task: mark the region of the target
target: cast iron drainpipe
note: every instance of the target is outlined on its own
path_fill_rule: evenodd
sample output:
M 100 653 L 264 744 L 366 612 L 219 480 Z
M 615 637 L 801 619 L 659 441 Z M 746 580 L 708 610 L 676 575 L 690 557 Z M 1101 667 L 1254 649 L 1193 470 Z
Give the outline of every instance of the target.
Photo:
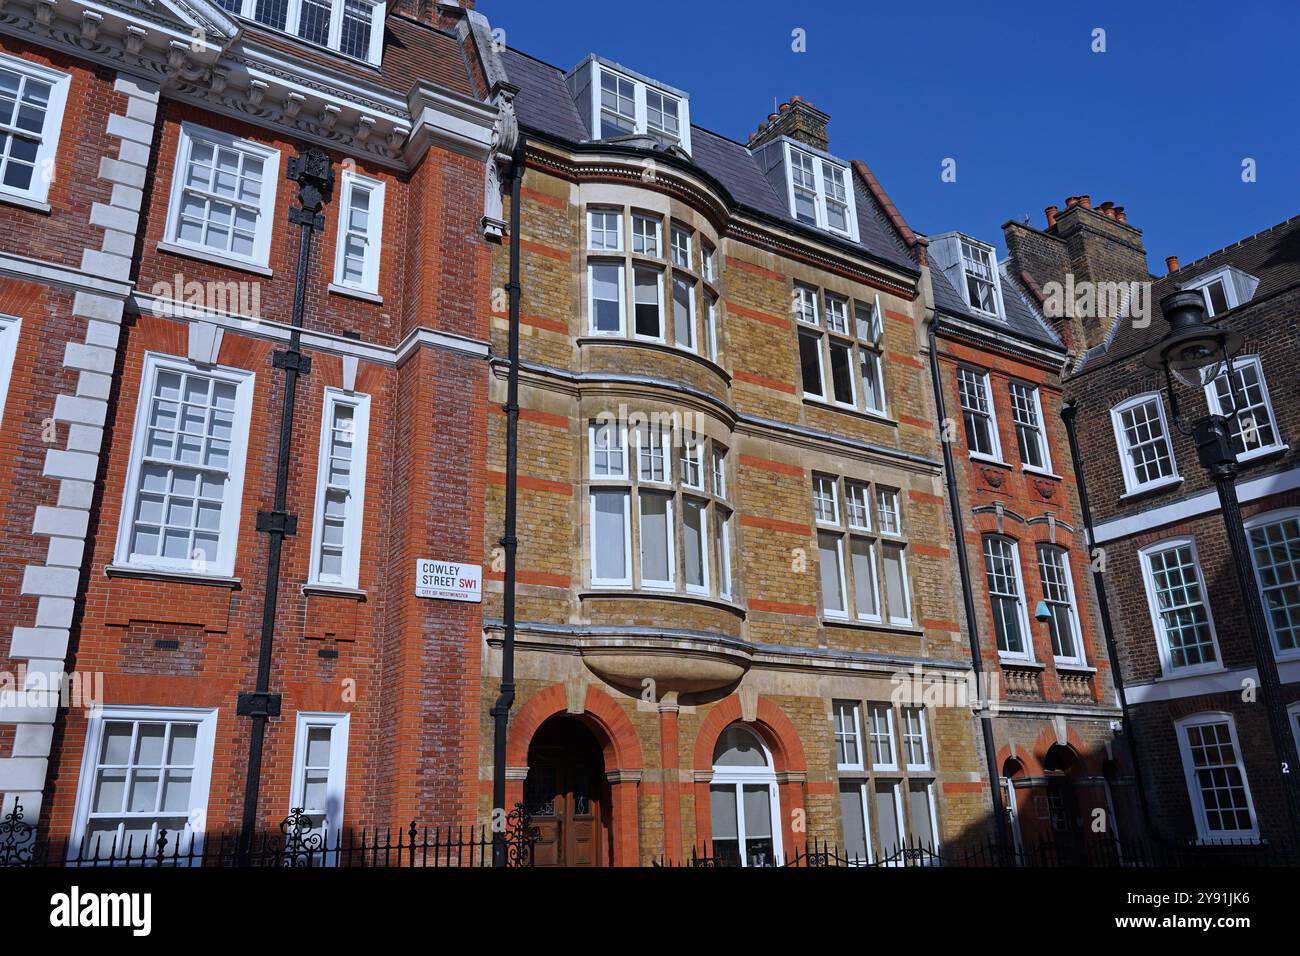
M 1090 563 L 1093 567 L 1093 578 L 1114 685 L 1121 705 L 1123 725 L 1128 734 L 1128 748 L 1133 765 L 1134 784 L 1137 788 L 1141 810 L 1148 834 L 1156 834 L 1141 774 L 1137 746 L 1114 636 L 1112 623 L 1102 571 L 1091 561 L 1091 549 L 1095 547 L 1094 530 L 1089 500 L 1077 436 L 1077 403 L 1072 400 L 1063 404 L 1061 416 L 1066 428 L 1080 500 L 1080 508 L 1088 546 Z
M 964 534 L 964 524 L 950 441 L 942 440 L 947 491 L 956 541 L 956 550 L 972 659 L 972 667 L 978 688 L 984 688 L 982 655 L 979 640 L 978 617 L 974 602 L 974 596 Z M 994 814 L 998 822 L 997 831 L 1002 856 L 1008 854 L 1012 845 L 1009 838 L 1008 823 L 1002 801 L 992 723 L 985 701 L 980 721 Z M 937 349 L 936 330 L 939 325 L 939 319 L 936 313 L 929 323 L 928 342 L 936 412 L 941 434 L 947 417 Z
M 277 611 L 280 568 L 284 537 L 296 533 L 297 514 L 287 513 L 288 473 L 292 443 L 297 378 L 310 372 L 311 359 L 299 351 L 304 312 L 307 275 L 314 232 L 324 229 L 324 218 L 320 210 L 333 185 L 333 171 L 328 155 L 312 147 L 289 161 L 285 178 L 298 183 L 300 208 L 289 210 L 289 221 L 300 226 L 300 242 L 289 343 L 287 350 L 273 352 L 273 366 L 286 372 L 277 460 L 273 511 L 257 513 L 257 531 L 270 534 L 256 688 L 238 695 L 236 714 L 252 718 L 242 823 L 238 848 L 238 860 L 246 866 L 256 825 L 263 751 L 268 718 L 280 715 L 281 695 L 270 691 L 270 676 Z
M 494 725 L 493 760 L 493 867 L 505 867 L 507 863 L 505 823 L 507 737 L 509 716 L 515 697 L 514 668 L 515 631 L 517 460 L 518 453 L 519 329 L 521 293 L 520 276 L 520 194 L 523 177 L 526 140 L 521 132 L 512 159 L 509 280 L 507 287 L 509 298 L 508 368 L 507 400 L 503 408 L 506 416 L 506 473 L 504 531 L 500 542 L 505 552 L 503 599 L 503 624 L 502 665 L 499 695 L 491 709 Z

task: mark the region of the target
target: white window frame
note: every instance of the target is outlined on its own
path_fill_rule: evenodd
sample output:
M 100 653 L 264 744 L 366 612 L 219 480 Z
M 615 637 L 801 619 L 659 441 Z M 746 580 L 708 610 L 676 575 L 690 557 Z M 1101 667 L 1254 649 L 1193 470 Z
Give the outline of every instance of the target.
M 907 842 L 905 809 L 901 794 L 907 782 L 906 778 L 889 776 L 884 778 L 873 778 L 870 782 L 870 788 L 873 800 L 873 810 L 875 809 L 874 798 L 881 785 L 888 787 L 893 794 L 894 808 L 896 848 L 893 853 L 888 853 L 881 834 L 874 835 L 882 838 L 881 853 L 884 860 L 897 854 L 898 858 L 884 865 L 892 867 L 906 867 L 906 862 L 901 853 L 906 848 Z
M 996 252 L 993 247 L 965 236 L 960 236 L 958 245 L 965 297 L 970 308 L 978 314 L 1002 320 L 1005 316 L 1004 300 L 1000 286 L 1000 270 Z M 967 265 L 967 258 L 961 244 L 967 245 L 974 251 L 983 253 L 987 258 L 988 267 L 990 271 L 995 310 L 991 312 L 971 301 L 969 286 L 971 272 Z M 984 281 L 982 276 L 975 276 L 977 280 Z
M 1028 600 L 1021 562 L 1019 540 L 1006 535 L 990 534 L 982 536 L 981 553 L 984 560 L 985 580 L 986 588 L 988 583 L 988 567 L 985 540 L 994 539 L 1005 542 L 1010 548 L 1016 585 L 1018 590 L 1019 613 L 1022 641 L 1024 648 L 1021 652 L 997 649 L 999 660 L 1035 662 L 1034 643 L 1028 612 Z M 997 615 L 991 604 L 991 611 L 994 611 L 994 639 L 996 647 L 996 627 Z M 1008 595 L 999 593 L 1000 598 Z
M 626 268 L 623 260 L 600 258 L 598 254 L 588 259 L 587 268 L 587 292 L 588 334 L 592 336 L 607 337 L 625 337 L 627 329 L 627 311 Z M 598 267 L 608 267 L 616 269 L 618 273 L 617 287 L 618 291 L 619 325 L 616 330 L 599 330 L 596 325 L 596 316 L 594 288 L 594 270 Z
M 372 295 L 378 295 L 386 185 L 384 181 L 346 169 L 342 173 L 336 232 L 334 283 L 339 289 L 360 291 Z M 370 190 L 369 227 L 366 233 L 367 253 L 364 266 L 364 276 L 360 283 L 348 282 L 345 277 L 344 265 L 346 242 L 348 236 L 347 219 L 350 213 L 352 195 L 357 186 Z
M 588 495 L 588 536 L 590 540 L 591 581 L 593 588 L 631 588 L 633 579 L 632 548 L 632 489 L 629 484 L 610 486 L 593 485 Z M 625 504 L 623 516 L 624 534 L 624 557 L 626 573 L 623 578 L 601 578 L 597 576 L 597 544 L 594 532 L 596 525 L 596 495 L 601 493 L 618 494 L 623 497 Z
M 18 200 L 20 205 L 32 204 L 44 209 L 49 193 L 49 188 L 57 172 L 56 159 L 71 80 L 71 75 L 22 58 L 0 53 L 0 66 L 41 82 L 50 84 L 51 88 L 35 157 L 31 183 L 25 190 L 0 183 L 0 200 L 9 197 Z M 33 138 L 30 131 L 24 131 L 24 138 Z
M 837 769 L 841 771 L 863 771 L 865 766 L 863 743 L 861 729 L 861 702 L 854 700 L 834 699 L 832 703 L 833 741 L 836 748 Z M 839 757 L 839 737 L 852 737 L 858 758 L 856 762 L 840 762 Z M 840 730 L 841 717 L 837 711 L 841 706 L 849 707 L 852 719 L 852 732 Z
M 850 865 L 871 865 L 875 862 L 874 835 L 871 828 L 874 808 L 869 805 L 874 797 L 875 780 L 863 776 L 839 780 L 838 792 L 848 789 L 854 789 L 858 791 L 862 812 L 866 856 L 864 860 L 850 858 Z M 845 847 L 846 856 L 849 850 Z M 843 827 L 843 818 L 840 825 Z
M 640 548 L 640 578 L 642 588 L 646 590 L 665 590 L 672 591 L 676 589 L 677 556 L 675 552 L 676 540 L 676 510 L 675 505 L 676 495 L 667 490 L 656 490 L 653 482 L 648 489 L 637 491 L 638 544 Z M 645 539 L 644 529 L 645 513 L 642 505 L 643 499 L 649 496 L 664 500 L 666 504 L 664 515 L 667 577 L 663 579 L 653 578 L 648 575 L 645 568 Z
M 181 844 L 179 863 L 189 865 L 201 856 L 205 831 L 218 708 L 194 708 L 141 705 L 137 706 L 103 705 L 88 712 L 86 735 L 77 787 L 73 824 L 68 849 L 68 860 L 75 860 L 88 829 L 94 796 L 95 773 L 103 740 L 105 724 L 112 721 L 184 722 L 197 724 L 194 765 L 190 788 L 190 811 L 186 814 L 188 821 L 188 845 Z M 167 848 L 175 849 L 178 836 L 169 831 Z M 93 847 L 87 847 L 85 851 L 93 854 Z M 138 855 L 133 846 L 132 859 Z
M 330 29 L 326 44 L 319 44 L 298 34 L 302 0 L 286 0 L 288 7 L 285 26 L 280 28 L 259 20 L 254 16 L 257 0 L 242 0 L 240 11 L 232 11 L 223 4 L 218 3 L 226 13 L 235 12 L 239 16 L 269 30 L 290 36 L 296 41 L 321 49 L 328 49 L 333 53 L 348 59 L 378 65 L 381 61 L 384 30 L 387 8 L 386 1 L 373 4 L 369 49 L 364 59 L 341 51 L 341 39 L 344 4 L 343 0 L 331 0 Z
M 867 704 L 868 728 L 867 742 L 871 750 L 871 768 L 873 772 L 895 772 L 899 770 L 897 738 L 893 707 L 887 703 L 875 702 Z M 873 716 L 877 711 L 883 711 L 887 717 L 887 737 L 889 744 L 891 759 L 889 763 L 881 763 L 876 761 L 875 738 L 879 736 L 875 732 L 875 724 Z
M 623 252 L 625 243 L 623 234 L 624 228 L 624 221 L 623 210 L 617 207 L 591 206 L 587 211 L 587 240 L 586 249 L 597 256 Z M 594 220 L 597 215 L 615 217 L 617 223 L 616 230 L 616 246 L 611 248 L 593 246 L 593 239 L 597 231 L 594 225 Z M 602 228 L 601 233 L 609 231 Z
M 1084 647 L 1076 593 L 1074 585 L 1069 549 L 1046 542 L 1036 542 L 1035 547 L 1035 560 L 1039 566 L 1040 588 L 1042 588 L 1041 552 L 1045 549 L 1050 549 L 1060 556 L 1065 589 L 1068 599 L 1068 617 L 1076 654 L 1072 657 L 1053 656 L 1056 663 L 1071 666 L 1086 666 L 1086 656 Z M 1043 598 L 1046 603 L 1054 603 L 1047 600 L 1046 590 L 1043 588 Z
M 1300 700 L 1288 706 L 1287 711 L 1288 720 L 1291 720 L 1293 737 L 1297 746 L 1297 752 L 1296 757 L 1300 761 Z
M 980 452 L 971 447 L 969 434 L 965 434 L 968 450 L 968 456 L 973 459 L 993 462 L 1002 465 L 1006 464 L 1001 444 L 1000 431 L 991 383 L 991 376 L 988 370 L 966 365 L 959 365 L 957 377 L 958 393 L 958 406 L 964 415 L 968 412 L 973 415 L 985 415 L 990 433 L 990 442 L 992 449 L 990 453 Z M 961 400 L 961 375 L 963 371 L 975 376 L 983 395 L 987 408 L 986 412 L 967 408 Z
M 817 228 L 849 239 L 854 242 L 859 241 L 859 236 L 856 209 L 855 192 L 850 170 L 848 166 L 821 153 L 795 144 L 787 138 L 783 143 L 785 176 L 787 188 L 787 208 L 792 219 L 796 219 L 793 168 L 793 157 L 795 153 L 804 154 L 812 160 L 816 196 L 814 204 Z M 829 224 L 827 209 L 826 168 L 827 164 L 839 170 L 846 198 L 846 216 L 847 230 L 834 229 Z
M 186 121 L 181 124 L 176 153 L 163 240 L 159 247 L 179 250 L 219 263 L 240 267 L 251 265 L 262 269 L 269 265 L 269 250 L 274 227 L 275 204 L 280 175 L 280 151 L 273 147 Z M 196 141 L 210 142 L 215 146 L 252 154 L 263 160 L 262 186 L 253 255 L 244 256 L 231 251 L 220 251 L 181 239 L 179 233 L 180 213 L 193 147 Z
M 687 226 L 675 221 L 670 224 L 670 261 L 675 268 L 684 269 L 694 272 L 693 259 L 693 243 L 692 230 Z M 685 243 L 679 243 L 678 238 L 683 238 Z M 685 259 L 679 262 L 679 255 Z
M 22 321 L 20 317 L 0 313 L 0 427 L 3 426 L 8 394 L 16 361 L 17 346 L 21 333 Z
M 647 90 L 652 88 L 659 95 L 676 102 L 678 110 L 679 136 L 674 140 L 689 154 L 691 150 L 690 137 L 691 122 L 688 97 L 668 90 L 656 84 L 650 84 L 629 73 L 613 68 L 598 60 L 594 60 L 591 80 L 592 134 L 595 139 L 602 139 L 601 73 L 608 73 L 633 85 L 635 118 L 634 131 L 623 135 L 635 134 L 661 136 L 670 141 L 674 139 L 671 134 L 650 127 L 648 121 L 649 113 L 646 100 Z
M 632 288 L 628 321 L 628 331 L 633 339 L 640 341 L 650 341 L 668 345 L 667 333 L 668 315 L 665 306 L 665 274 L 662 269 L 651 266 L 642 266 L 634 264 L 631 270 Z M 637 279 L 638 274 L 654 274 L 656 281 L 657 306 L 659 319 L 659 334 L 655 336 L 647 335 L 637 329 L 637 310 L 640 303 L 637 299 L 638 284 Z M 592 333 L 595 334 L 612 335 L 615 333 Z
M 919 705 L 913 706 L 902 707 L 903 725 L 903 731 L 901 738 L 905 767 L 907 771 L 928 771 L 932 770 L 925 715 L 925 708 Z M 907 744 L 908 736 L 916 736 L 908 734 L 907 717 L 908 711 L 915 712 L 920 730 L 919 735 L 923 760 L 919 763 L 913 763 L 910 759 L 910 751 Z
M 1216 311 L 1208 289 L 1217 282 L 1222 285 L 1226 305 L 1225 312 L 1236 308 L 1251 299 L 1258 284 L 1258 279 L 1231 266 L 1223 266 L 1196 278 L 1179 287 L 1181 291 L 1192 291 L 1201 292 L 1208 317 L 1224 314 Z
M 1052 457 L 1046 427 L 1046 420 L 1043 410 L 1040 387 L 1020 380 L 1011 380 L 1008 385 L 1008 396 L 1011 400 L 1012 418 L 1017 434 L 1017 450 L 1019 454 L 1019 430 L 1023 425 L 1015 419 L 1015 402 L 1012 390 L 1019 388 L 1028 391 L 1032 402 L 1032 409 L 1036 415 L 1035 431 L 1039 451 L 1042 458 L 1042 464 L 1038 466 L 1031 465 L 1025 462 L 1021 453 L 1021 467 L 1025 471 L 1048 475 L 1053 475 Z
M 350 713 L 298 711 L 296 716 L 294 753 L 293 758 L 289 810 L 304 809 L 305 796 L 304 779 L 307 739 L 308 731 L 314 727 L 327 727 L 331 730 L 330 747 L 330 763 L 327 786 L 327 803 L 334 802 L 337 806 L 337 820 L 325 815 L 323 831 L 328 845 L 330 833 L 334 835 L 334 845 L 338 844 L 345 815 L 345 801 Z M 323 854 L 323 860 L 328 866 L 330 854 Z M 338 854 L 333 854 L 333 859 L 336 863 Z
M 1163 676 L 1170 677 L 1219 672 L 1225 669 L 1217 634 L 1213 611 L 1195 539 L 1189 536 L 1180 536 L 1155 542 L 1138 550 L 1151 624 L 1155 638 Z M 1214 661 L 1193 665 L 1174 667 L 1171 652 L 1160 609 L 1151 561 L 1153 555 L 1185 546 L 1190 550 L 1208 626 L 1211 642 L 1215 655 Z
M 1280 649 L 1272 614 L 1264 594 L 1264 583 L 1258 563 L 1254 546 L 1250 539 L 1250 535 L 1253 530 L 1291 520 L 1300 521 L 1300 508 L 1286 508 L 1254 516 L 1244 522 L 1248 545 L 1251 555 L 1251 563 L 1257 588 L 1259 592 L 1268 627 L 1274 655 L 1279 662 L 1300 659 L 1300 644 L 1295 648 L 1284 650 Z M 1300 744 L 1300 729 L 1297 729 L 1297 743 Z M 1300 707 L 1299 701 L 1292 707 Z
M 767 763 L 762 767 L 721 767 L 713 765 L 709 786 L 730 786 L 736 789 L 737 817 L 737 837 L 741 867 L 748 866 L 745 850 L 745 824 L 743 790 L 744 786 L 764 785 L 768 786 L 774 861 L 779 865 L 783 858 L 782 825 L 778 784 L 772 754 L 765 741 L 757 734 L 747 728 L 741 728 L 755 739 Z M 710 832 L 710 844 L 714 838 Z
M 371 396 L 361 393 L 350 393 L 342 389 L 328 387 L 323 391 L 322 412 L 311 556 L 310 583 L 357 589 L 359 582 L 360 554 L 363 535 L 365 487 L 368 453 L 368 432 Z M 328 483 L 328 453 L 332 437 L 332 414 L 335 406 L 350 406 L 353 410 L 353 450 L 351 486 L 346 506 L 346 525 L 342 572 L 337 581 L 321 577 L 319 570 L 323 541 L 324 513 Z
M 633 211 L 631 216 L 632 236 L 632 244 L 631 251 L 634 256 L 644 256 L 657 259 L 664 259 L 664 254 L 662 227 L 662 220 L 654 214 Z M 652 228 L 654 252 L 636 251 L 636 241 L 638 237 L 637 227 L 638 223 L 648 223 Z M 643 239 L 647 238 L 645 233 L 639 234 Z
M 1222 710 L 1198 713 L 1175 721 L 1175 726 L 1188 794 L 1199 838 L 1202 843 L 1213 843 L 1235 840 L 1254 840 L 1259 838 L 1258 822 L 1233 715 Z M 1237 769 L 1241 777 L 1251 823 L 1251 829 L 1216 832 L 1210 831 L 1202 792 L 1195 775 L 1195 767 L 1186 731 L 1190 726 L 1227 723 Z
M 1112 423 L 1127 495 L 1132 495 L 1176 484 L 1182 481 L 1178 467 L 1163 398 L 1160 392 L 1147 392 L 1125 400 L 1111 408 Z M 1163 437 L 1172 471 L 1169 475 L 1145 482 L 1138 482 L 1121 415 L 1130 409 L 1151 401 L 1156 403 L 1163 432 Z
M 1236 456 L 1237 461 L 1242 462 L 1283 451 L 1288 447 L 1282 440 L 1278 419 L 1273 407 L 1260 355 L 1246 355 L 1233 358 L 1233 372 L 1245 365 L 1253 366 L 1257 375 L 1264 409 L 1267 413 L 1273 433 L 1274 443 L 1247 450 Z M 1209 410 L 1214 414 L 1227 415 L 1227 411 L 1221 403 L 1214 380 L 1210 380 L 1204 387 Z M 1240 410 L 1237 415 L 1239 429 L 1241 414 Z M 1229 437 L 1231 441 L 1231 423 L 1229 423 Z M 1236 397 L 1235 390 L 1232 397 L 1235 403 Z M 1221 374 L 1227 375 L 1226 367 Z
M 233 576 L 238 541 L 255 376 L 252 371 L 216 366 L 207 366 L 154 352 L 146 352 L 144 356 L 116 544 L 114 562 L 119 565 L 202 577 Z M 151 404 L 156 376 L 163 371 L 202 375 L 234 384 L 237 388 L 230 448 L 230 461 L 219 533 L 218 556 L 210 570 L 194 571 L 192 558 L 178 559 L 155 558 L 148 560 L 133 558 L 130 551 L 137 501 L 139 496 Z
M 590 424 L 588 435 L 589 460 L 588 477 L 594 482 L 609 481 L 629 482 L 627 428 L 625 424 L 611 421 L 597 421 Z M 617 453 L 621 464 L 620 472 L 601 475 L 596 472 L 596 435 L 603 430 L 608 430 L 608 434 L 617 439 L 617 446 L 612 445 L 603 452 L 611 455 Z

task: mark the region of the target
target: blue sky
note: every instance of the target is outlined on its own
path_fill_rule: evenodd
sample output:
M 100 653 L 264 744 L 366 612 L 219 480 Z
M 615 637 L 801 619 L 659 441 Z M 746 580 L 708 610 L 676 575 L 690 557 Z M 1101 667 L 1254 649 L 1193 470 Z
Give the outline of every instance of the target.
M 515 48 L 567 69 L 593 50 L 690 93 L 693 122 L 743 142 L 779 101 L 799 93 L 832 116 L 829 132 L 834 155 L 867 160 L 913 228 L 927 233 L 956 228 L 1001 245 L 1001 223 L 1026 217 L 1041 229 L 1044 207 L 1084 193 L 1125 206 L 1131 224 L 1143 230 L 1150 266 L 1161 275 L 1168 254 L 1188 262 L 1300 212 L 1300 84 L 1295 73 L 1300 32 L 1300 3 L 1290 0 L 1219 2 L 987 2 L 832 0 L 814 3 L 659 0 L 652 4 L 593 0 L 480 0 L 479 7 Z M 956 182 L 940 181 L 944 159 L 956 159 Z M 792 30 L 806 31 L 807 52 L 792 52 Z M 1091 52 L 1095 28 L 1105 29 L 1106 53 Z M 1242 162 L 1255 159 L 1257 181 L 1242 182 Z

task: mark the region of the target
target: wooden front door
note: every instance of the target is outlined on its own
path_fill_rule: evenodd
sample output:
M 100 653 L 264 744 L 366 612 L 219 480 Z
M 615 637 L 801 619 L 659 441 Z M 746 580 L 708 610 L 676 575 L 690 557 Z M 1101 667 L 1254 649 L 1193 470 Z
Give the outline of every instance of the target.
M 601 811 L 607 803 L 603 764 L 599 747 L 589 731 L 575 719 L 554 717 L 540 728 L 529 749 L 529 770 L 524 786 L 524 802 L 538 831 L 534 865 L 589 867 L 607 865 L 603 847 L 604 824 Z

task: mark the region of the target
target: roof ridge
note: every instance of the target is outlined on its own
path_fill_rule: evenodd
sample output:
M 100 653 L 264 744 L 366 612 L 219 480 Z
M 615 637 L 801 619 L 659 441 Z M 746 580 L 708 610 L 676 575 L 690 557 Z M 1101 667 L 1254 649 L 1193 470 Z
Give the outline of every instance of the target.
M 1190 262 L 1180 266 L 1179 271 L 1192 268 L 1219 254 L 1238 247 L 1262 237 L 1267 234 L 1300 220 L 1300 213 L 1266 228 L 1256 233 L 1238 240 L 1228 245 L 1212 251 Z

